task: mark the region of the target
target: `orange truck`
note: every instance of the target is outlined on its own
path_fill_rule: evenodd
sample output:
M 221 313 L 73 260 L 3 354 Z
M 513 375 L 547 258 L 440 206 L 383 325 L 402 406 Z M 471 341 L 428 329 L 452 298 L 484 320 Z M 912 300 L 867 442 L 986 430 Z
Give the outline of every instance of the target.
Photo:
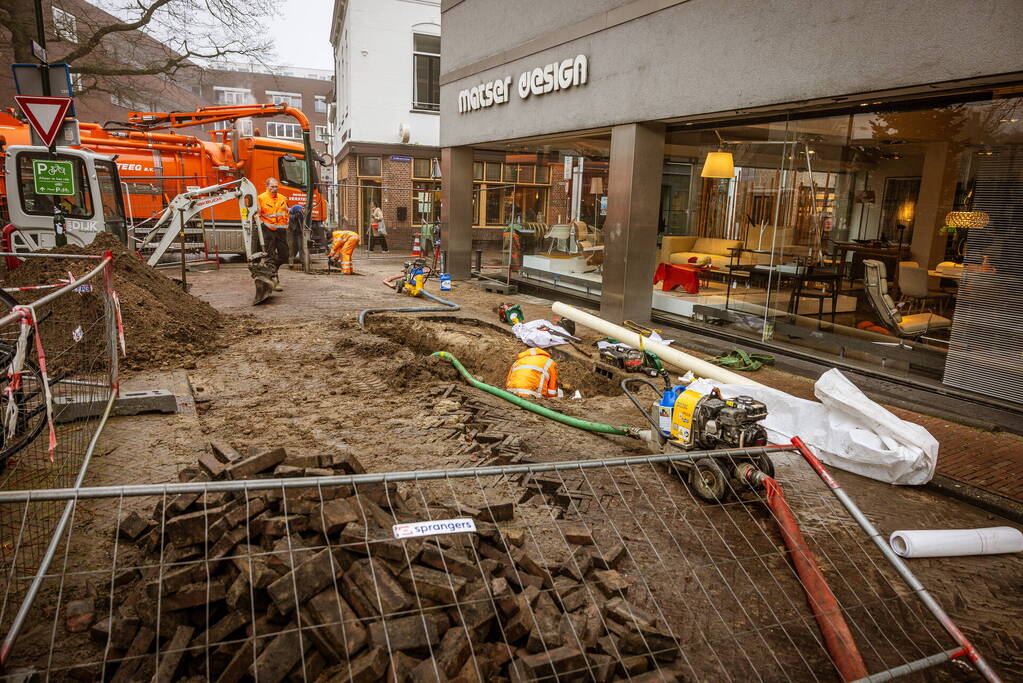
M 191 112 L 158 113 L 150 112 L 129 112 L 127 123 L 102 125 L 80 122 L 81 145 L 77 148 L 114 157 L 124 200 L 129 235 L 144 234 L 157 220 L 175 196 L 198 188 L 224 184 L 244 176 L 262 192 L 267 177 L 279 178 L 280 192 L 288 198 L 289 204 L 308 207 L 309 225 L 315 233 L 325 217 L 326 209 L 322 196 L 315 191 L 315 168 L 318 158 L 306 163 L 308 144 L 254 135 L 245 129 L 249 119 L 288 114 L 299 120 L 308 141 L 308 122 L 300 111 L 281 105 L 246 105 L 222 107 L 207 107 Z M 224 203 L 206 210 L 202 216 L 211 252 L 215 244 L 221 253 L 244 253 L 241 235 L 241 219 L 237 203 Z M 0 112 L 0 143 L 5 147 L 31 144 L 28 125 L 8 113 Z M 210 131 L 208 140 L 175 132 L 171 129 L 225 124 L 229 126 Z M 0 216 L 6 224 L 9 220 L 8 193 L 4 191 L 0 198 Z

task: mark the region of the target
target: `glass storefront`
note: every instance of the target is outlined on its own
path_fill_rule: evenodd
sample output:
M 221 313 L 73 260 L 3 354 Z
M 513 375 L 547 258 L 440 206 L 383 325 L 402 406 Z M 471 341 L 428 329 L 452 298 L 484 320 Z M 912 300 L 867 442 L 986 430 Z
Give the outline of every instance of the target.
M 1023 402 L 1018 353 L 1023 346 L 1023 293 L 1023 99 L 1016 89 L 930 105 L 876 102 L 831 116 L 795 116 L 718 125 L 691 123 L 667 125 L 657 222 L 659 282 L 651 284 L 653 314 L 771 344 L 842 356 L 856 362 L 883 364 L 886 372 L 929 376 L 966 389 L 980 391 L 1019 380 L 1013 395 Z M 491 238 L 491 268 L 513 266 L 513 277 L 600 299 L 610 159 L 610 130 L 478 148 L 475 169 L 475 227 L 500 231 Z M 983 372 L 976 371 L 978 349 L 986 350 Z
M 599 297 L 603 259 L 603 228 L 606 216 L 610 141 L 609 131 L 570 137 L 553 137 L 534 142 L 508 145 L 501 151 L 490 149 L 478 150 L 474 170 L 474 189 L 473 206 L 477 247 L 484 250 L 485 268 L 507 269 L 510 264 L 516 276 L 535 280 L 542 284 L 562 286 Z
M 1023 210 L 1023 98 L 987 93 L 981 99 L 923 107 L 875 103 L 861 112 L 716 127 L 673 125 L 667 131 L 657 261 L 674 277 L 654 288 L 654 311 L 709 323 L 757 340 L 812 348 L 870 362 L 885 355 L 887 371 L 928 375 L 972 391 L 990 390 L 1007 377 L 1019 377 L 1017 351 L 1023 347 L 1023 327 L 1017 318 L 1023 307 Z M 688 179 L 674 170 L 687 158 L 696 162 Z M 983 348 L 989 359 L 978 373 L 977 354 Z M 1016 387 L 1017 399 L 1023 401 L 1023 386 Z

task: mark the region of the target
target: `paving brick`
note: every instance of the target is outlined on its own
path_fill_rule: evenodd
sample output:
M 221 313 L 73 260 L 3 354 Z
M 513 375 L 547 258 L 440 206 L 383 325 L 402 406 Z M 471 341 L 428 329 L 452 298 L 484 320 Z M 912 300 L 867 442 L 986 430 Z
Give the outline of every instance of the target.
M 389 648 L 391 650 L 404 650 L 421 651 L 425 654 L 440 642 L 440 634 L 436 617 L 436 613 L 423 613 L 395 619 L 387 619 L 371 623 L 368 628 L 369 644 L 373 647 Z
M 225 474 L 228 479 L 245 479 L 272 469 L 282 462 L 287 457 L 284 447 L 264 451 L 230 464 L 226 469 Z
M 267 683 L 278 683 L 283 680 L 295 665 L 301 661 L 305 651 L 310 645 L 309 640 L 301 637 L 296 624 L 292 623 L 269 643 L 249 669 L 249 673 L 254 676 L 256 680 Z
M 310 637 L 329 662 L 334 663 L 354 657 L 363 647 L 367 639 L 366 629 L 346 600 L 330 587 L 310 599 L 306 605 L 304 612 L 308 614 L 311 622 L 321 627 L 309 630 Z
M 269 585 L 267 591 L 278 607 L 285 615 L 310 598 L 333 584 L 335 575 L 339 568 L 333 560 L 328 549 L 324 549 L 301 564 L 292 572 L 286 574 Z
M 580 669 L 585 664 L 585 658 L 579 650 L 568 646 L 563 646 L 544 652 L 520 656 L 517 660 L 529 677 L 535 679 L 550 677 Z
M 160 657 L 158 668 L 153 678 L 153 683 L 170 683 L 177 680 L 176 673 L 181 661 L 185 654 L 185 649 L 188 645 L 194 632 L 194 627 L 182 625 L 178 627 L 169 643 L 160 651 L 164 654 Z
M 110 647 L 117 650 L 125 650 L 131 645 L 139 628 L 139 620 L 134 618 L 124 618 L 107 616 L 97 622 L 90 628 L 90 638 L 103 647 Z
M 404 588 L 411 594 L 416 594 L 442 605 L 452 604 L 463 592 L 468 582 L 465 578 L 414 564 L 411 568 L 406 568 L 399 576 L 399 580 Z
M 94 601 L 91 597 L 82 599 L 69 601 L 65 606 L 65 624 L 67 631 L 71 633 L 87 631 L 95 618 L 95 610 Z
M 322 534 L 329 537 L 339 533 L 348 524 L 359 521 L 360 516 L 352 504 L 344 499 L 328 500 L 313 514 L 309 516 L 310 527 Z
M 143 626 L 138 631 L 125 653 L 121 663 L 111 680 L 111 683 L 124 683 L 132 679 L 142 663 L 142 656 L 148 652 L 155 637 L 155 632 L 147 627 Z
M 350 581 L 356 585 L 366 597 L 372 601 L 375 607 L 383 610 L 382 614 L 387 615 L 407 609 L 412 606 L 413 602 L 410 596 L 395 578 L 384 564 L 374 557 L 356 561 L 344 576 L 344 581 Z

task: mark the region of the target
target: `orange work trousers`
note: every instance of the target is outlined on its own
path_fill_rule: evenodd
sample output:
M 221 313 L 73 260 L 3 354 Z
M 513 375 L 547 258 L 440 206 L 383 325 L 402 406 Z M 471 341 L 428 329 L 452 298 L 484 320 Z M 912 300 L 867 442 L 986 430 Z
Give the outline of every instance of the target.
M 354 251 L 360 242 L 360 239 L 357 233 L 350 231 L 336 231 L 332 233 L 332 245 L 330 253 L 330 257 L 340 262 L 340 265 L 342 274 L 353 274 L 353 266 L 352 259 Z

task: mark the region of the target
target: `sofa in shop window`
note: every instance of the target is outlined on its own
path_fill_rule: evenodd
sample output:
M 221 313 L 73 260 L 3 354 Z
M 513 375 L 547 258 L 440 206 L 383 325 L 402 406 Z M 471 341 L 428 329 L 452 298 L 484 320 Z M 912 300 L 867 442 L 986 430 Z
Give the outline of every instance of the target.
M 704 257 L 708 258 L 711 266 L 719 268 L 723 268 L 728 265 L 732 256 L 732 250 L 738 247 L 743 243 L 739 240 L 690 236 L 665 236 L 662 241 L 659 262 L 677 265 L 690 264 L 690 259 L 695 258 L 695 262 L 700 262 Z

